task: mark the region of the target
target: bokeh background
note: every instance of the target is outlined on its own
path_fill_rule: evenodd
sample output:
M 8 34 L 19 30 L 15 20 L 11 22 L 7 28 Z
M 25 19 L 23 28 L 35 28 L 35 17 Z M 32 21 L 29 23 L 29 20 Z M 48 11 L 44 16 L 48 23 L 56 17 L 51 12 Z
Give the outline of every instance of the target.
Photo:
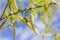
M 42 38 L 42 35 L 44 32 L 46 30 L 45 25 L 42 23 L 42 21 L 40 21 L 40 19 L 38 18 L 35 21 L 36 26 L 38 26 L 40 29 L 37 30 L 40 32 L 41 35 L 36 35 L 31 29 L 26 26 L 24 23 L 21 22 L 19 23 L 20 22 L 16 23 L 16 25 L 15 25 L 17 29 L 17 32 L 16 32 L 16 40 L 53 40 L 54 38 L 53 36 L 45 36 L 44 39 Z M 12 30 L 8 27 L 2 30 L 0 30 L 0 40 L 14 40 L 13 34 L 14 34 L 12 29 Z M 60 9 L 59 9 L 56 11 L 53 19 L 55 20 L 52 23 L 53 26 L 53 25 L 55 30 L 57 30 L 58 33 L 60 33 Z M 22 1 L 21 0 L 17 0 L 17 3 L 19 7 L 20 7 L 22 10 L 25 9 L 29 4 L 28 0 L 22 0 Z M 4 9 L 4 8 L 6 6 L 7 3 L 7 0 L 0 0 L 0 17 Z M 24 15 L 24 17 L 27 17 L 29 14 Z M 59 4 L 57 0 L 53 0 Z M 0 25 L 2 23 L 2 21 L 0 21 Z M 20 2 L 21 1 L 21 2 Z

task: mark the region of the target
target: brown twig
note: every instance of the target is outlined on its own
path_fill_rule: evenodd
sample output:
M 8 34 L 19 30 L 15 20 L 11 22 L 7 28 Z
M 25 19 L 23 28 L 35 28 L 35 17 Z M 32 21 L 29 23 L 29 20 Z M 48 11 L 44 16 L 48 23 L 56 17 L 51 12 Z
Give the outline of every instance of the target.
M 1 18 L 2 18 L 4 14 L 6 9 L 8 6 L 8 1 L 5 7 L 1 16 Z
M 6 19 L 5 19 L 0 26 L 0 30 L 6 22 Z

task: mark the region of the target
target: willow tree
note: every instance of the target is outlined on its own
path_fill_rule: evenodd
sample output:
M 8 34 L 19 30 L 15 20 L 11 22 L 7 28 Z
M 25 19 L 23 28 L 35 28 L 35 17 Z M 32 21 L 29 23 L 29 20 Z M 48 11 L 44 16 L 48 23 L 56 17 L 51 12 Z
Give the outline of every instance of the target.
M 38 35 L 38 34 L 41 34 L 39 32 L 37 32 L 37 30 L 36 30 L 36 25 L 35 25 L 34 20 L 39 17 L 45 26 L 46 26 L 47 30 L 45 31 L 45 34 L 48 33 L 53 26 L 52 25 L 49 25 L 49 22 L 52 22 L 53 21 L 54 12 L 57 10 L 57 7 L 59 8 L 58 4 L 54 2 L 53 0 L 28 0 L 29 3 L 29 5 L 28 5 L 29 6 L 22 10 L 21 8 L 19 8 L 19 6 L 17 5 L 17 0 L 7 0 L 7 3 L 2 14 L 0 18 L 0 21 L 2 21 L 1 25 L 0 25 L 0 29 L 4 29 L 5 27 L 3 27 L 4 25 L 8 20 L 9 24 L 7 26 L 11 26 L 11 27 L 14 30 L 14 38 L 16 38 L 16 28 L 15 25 L 17 21 L 22 22 L 32 30 Z M 30 15 L 28 17 L 24 17 L 20 15 L 21 14 L 23 15 L 23 14 L 26 14 L 27 13 L 28 14 L 28 12 L 30 12 Z M 21 0 L 22 1 L 22 0 Z M 3 21 L 2 20 L 3 20 Z

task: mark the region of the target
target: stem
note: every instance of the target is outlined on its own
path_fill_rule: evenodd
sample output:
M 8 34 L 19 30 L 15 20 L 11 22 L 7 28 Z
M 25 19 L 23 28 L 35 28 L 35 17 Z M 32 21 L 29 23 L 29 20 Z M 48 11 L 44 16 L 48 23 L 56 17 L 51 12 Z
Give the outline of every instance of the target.
M 0 26 L 0 30 L 6 22 L 6 19 L 5 19 Z
M 1 16 L 1 18 L 2 18 L 4 14 L 6 9 L 8 6 L 8 1 L 5 7 Z

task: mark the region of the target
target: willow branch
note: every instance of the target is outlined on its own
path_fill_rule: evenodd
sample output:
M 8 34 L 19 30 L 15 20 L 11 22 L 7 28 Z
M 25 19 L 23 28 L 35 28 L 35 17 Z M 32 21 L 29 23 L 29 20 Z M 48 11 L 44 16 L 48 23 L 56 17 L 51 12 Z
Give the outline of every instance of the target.
M 27 8 L 23 10 L 20 9 L 18 9 L 18 11 L 16 13 L 13 13 L 13 14 L 9 14 L 10 17 L 11 15 L 16 15 L 16 13 L 20 13 L 20 12 L 22 13 L 26 11 L 31 10 L 36 8 L 40 8 L 43 7 L 44 5 L 41 6 L 37 6 L 33 8 L 28 8 L 28 9 Z M 0 19 L 0 21 L 6 18 L 5 17 L 4 18 L 1 17 Z M 52 3 L 56 5 L 56 3 Z M 3 14 L 4 14 L 5 10 L 4 11 Z M 6 7 L 8 6 L 8 5 Z M 8 4 L 8 3 L 7 3 Z M 50 3 L 51 4 L 51 3 Z M 6 8 L 5 8 L 6 9 Z
M 18 9 L 19 10 L 15 13 L 11 14 L 9 14 L 9 16 L 13 15 L 17 15 L 15 14 L 20 12 L 23 13 L 25 11 L 27 11 L 33 9 L 43 7 L 41 6 L 36 6 L 35 8 L 23 9 L 25 10 Z M 3 19 L 1 16 L 0 21 L 6 18 L 4 17 Z

